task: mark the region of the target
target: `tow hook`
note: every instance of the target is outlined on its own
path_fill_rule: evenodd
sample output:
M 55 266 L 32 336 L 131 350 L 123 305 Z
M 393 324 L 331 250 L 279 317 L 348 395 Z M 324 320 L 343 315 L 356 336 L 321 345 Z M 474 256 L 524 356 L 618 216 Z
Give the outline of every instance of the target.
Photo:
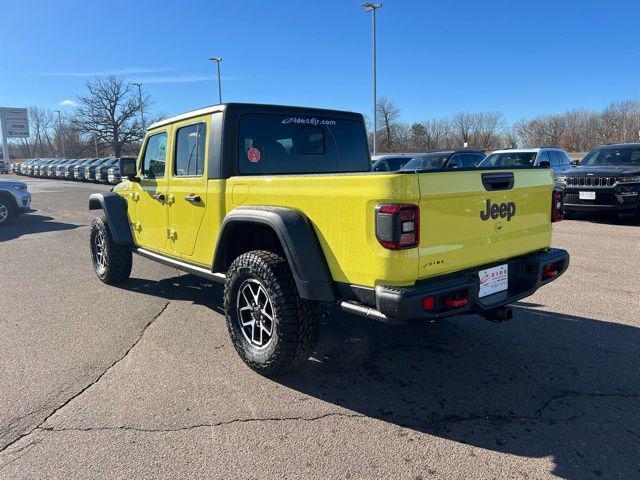
M 503 306 L 485 312 L 481 315 L 487 320 L 498 323 L 502 322 L 507 321 L 513 318 L 513 312 L 512 308 L 507 306 Z

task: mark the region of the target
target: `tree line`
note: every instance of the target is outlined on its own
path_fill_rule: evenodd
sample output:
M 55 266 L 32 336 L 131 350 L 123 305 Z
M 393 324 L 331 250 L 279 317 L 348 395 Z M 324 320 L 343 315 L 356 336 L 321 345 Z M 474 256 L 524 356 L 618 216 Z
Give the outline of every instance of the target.
M 640 102 L 633 100 L 615 101 L 601 111 L 582 109 L 572 109 L 560 114 L 543 114 L 531 119 L 524 119 L 508 125 L 503 114 L 497 110 L 478 113 L 460 112 L 449 117 L 435 118 L 419 122 L 407 123 L 401 121 L 400 110 L 394 102 L 383 96 L 377 100 L 377 152 L 417 152 L 436 149 L 456 149 L 467 148 L 487 151 L 502 148 L 531 147 L 549 146 L 562 148 L 570 152 L 585 152 L 598 145 L 610 143 L 640 142 Z M 371 125 L 368 121 L 370 147 L 373 138 Z
M 552 146 L 562 148 L 570 152 L 584 152 L 600 144 L 640 141 L 640 102 L 633 100 L 615 101 L 602 110 L 572 109 L 560 114 L 545 114 L 508 125 L 501 111 L 459 112 L 449 117 L 434 118 L 420 122 L 408 123 L 402 121 L 400 109 L 388 97 L 380 97 L 377 102 L 377 152 L 417 152 L 436 149 L 455 149 L 466 148 L 486 151 L 501 148 Z M 74 109 L 62 115 L 36 106 L 29 107 L 30 137 L 15 140 L 10 143 L 11 156 L 15 158 L 108 156 L 137 155 L 144 133 L 141 111 L 150 123 L 162 118 L 162 114 L 150 119 L 149 110 L 152 103 L 148 94 L 139 95 L 130 83 L 119 77 L 106 76 L 87 81 L 85 94 L 79 96 Z M 370 144 L 372 148 L 372 122 L 367 121 Z
M 51 157 L 62 157 L 73 158 L 110 156 L 137 155 L 144 133 L 141 112 L 149 119 L 148 111 L 152 103 L 148 94 L 139 95 L 132 85 L 121 78 L 113 76 L 95 77 L 86 83 L 86 94 L 79 96 L 74 109 L 63 114 L 55 111 L 34 106 L 28 107 L 30 137 L 15 139 L 10 144 L 11 157 L 18 158 Z M 160 116 L 156 116 L 149 121 L 155 122 Z

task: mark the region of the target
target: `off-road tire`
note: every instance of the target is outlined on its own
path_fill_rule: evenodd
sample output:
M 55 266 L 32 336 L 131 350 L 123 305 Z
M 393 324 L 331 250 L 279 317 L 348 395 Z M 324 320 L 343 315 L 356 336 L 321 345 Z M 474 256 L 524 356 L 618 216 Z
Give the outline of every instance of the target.
M 286 371 L 300 361 L 308 358 L 317 338 L 318 322 L 324 304 L 300 298 L 288 262 L 279 255 L 269 251 L 257 250 L 242 254 L 233 261 L 227 273 L 224 291 L 224 310 L 230 337 L 238 354 L 247 365 L 258 373 L 267 376 L 277 375 Z M 264 287 L 271 301 L 273 317 L 272 339 L 262 348 L 257 348 L 243 335 L 237 305 L 240 288 L 249 279 L 257 281 Z
M 127 246 L 116 244 L 110 231 L 107 219 L 103 216 L 94 218 L 92 222 L 90 234 L 90 251 L 95 272 L 98 278 L 103 282 L 110 285 L 120 284 L 129 278 L 132 267 L 132 254 L 131 249 Z M 96 239 L 101 235 L 104 240 L 102 250 L 103 258 L 102 262 L 98 261 L 98 253 L 96 245 Z
M 12 203 L 9 199 L 0 196 L 0 209 L 6 209 L 6 218 L 0 217 L 0 227 L 9 224 L 12 220 L 15 215 Z

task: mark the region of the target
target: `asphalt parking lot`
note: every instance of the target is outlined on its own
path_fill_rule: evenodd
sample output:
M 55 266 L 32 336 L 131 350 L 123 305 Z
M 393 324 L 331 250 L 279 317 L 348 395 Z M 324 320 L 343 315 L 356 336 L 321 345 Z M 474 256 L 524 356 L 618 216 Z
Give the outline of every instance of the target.
M 555 227 L 554 244 L 571 252 L 571 268 L 562 278 L 516 306 L 514 321 L 493 325 L 474 315 L 421 326 L 391 327 L 332 311 L 323 326 L 315 354 L 300 370 L 275 380 L 263 378 L 246 368 L 233 350 L 220 309 L 221 287 L 135 256 L 131 280 L 121 288 L 104 286 L 93 274 L 87 239 L 92 213 L 87 210 L 88 194 L 108 186 L 27 178 L 35 210 L 0 230 L 0 329 L 3 347 L 0 359 L 0 478 L 483 478 L 640 478 L 640 225 L 590 218 L 562 222 Z

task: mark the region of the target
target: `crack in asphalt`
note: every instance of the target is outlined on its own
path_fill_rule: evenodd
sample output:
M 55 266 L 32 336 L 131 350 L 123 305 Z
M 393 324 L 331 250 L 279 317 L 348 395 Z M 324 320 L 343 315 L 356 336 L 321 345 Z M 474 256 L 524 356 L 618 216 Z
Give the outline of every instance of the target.
M 555 402 L 563 398 L 572 397 L 611 398 L 618 398 L 635 399 L 640 398 L 640 394 L 634 393 L 612 393 L 565 391 L 552 397 L 545 402 L 542 407 L 534 411 L 532 415 L 510 415 L 483 413 L 474 413 L 464 416 L 455 415 L 433 416 L 429 418 L 427 423 L 417 418 L 407 417 L 410 421 L 412 420 L 422 427 L 429 427 L 436 431 L 444 426 L 448 424 L 472 422 L 473 421 L 488 421 L 498 424 L 508 424 L 515 421 L 536 422 L 543 420 L 554 422 L 571 422 L 585 416 L 585 412 L 567 417 L 547 417 L 543 418 L 543 414 L 546 409 Z M 404 427 L 411 428 L 411 424 L 405 424 Z
M 351 413 L 345 413 L 333 412 L 311 417 L 298 416 L 286 417 L 260 417 L 240 418 L 210 423 L 203 423 L 185 426 L 170 428 L 146 428 L 130 426 L 100 427 L 88 427 L 80 428 L 68 427 L 64 428 L 46 427 L 41 427 L 37 430 L 51 432 L 83 432 L 106 431 L 131 431 L 147 433 L 164 432 L 175 432 L 192 430 L 202 428 L 211 428 L 241 423 L 266 422 L 278 422 L 295 421 L 312 422 L 321 420 L 332 417 L 353 418 L 367 418 L 365 414 Z
M 464 416 L 453 415 L 435 416 L 425 419 L 413 417 L 404 417 L 409 421 L 404 424 L 398 422 L 398 425 L 407 428 L 411 428 L 418 424 L 424 427 L 429 427 L 434 430 L 446 425 L 476 421 L 487 421 L 506 424 L 516 421 L 540 421 L 544 412 L 551 404 L 563 398 L 574 397 L 609 398 L 640 398 L 640 394 L 632 393 L 609 393 L 568 391 L 554 396 L 545 402 L 545 404 L 531 415 L 521 415 L 479 414 L 475 413 Z M 53 433 L 76 432 L 125 431 L 130 431 L 144 433 L 170 433 L 193 430 L 203 428 L 212 428 L 242 423 L 263 422 L 281 422 L 292 421 L 313 422 L 333 417 L 338 418 L 371 418 L 367 415 L 353 412 L 347 413 L 334 412 L 310 417 L 299 416 L 283 417 L 260 417 L 240 418 L 208 423 L 204 423 L 168 428 L 147 428 L 123 425 L 119 426 L 93 427 L 45 427 L 39 426 L 32 430 Z M 580 414 L 567 417 L 552 417 L 545 419 L 554 422 L 570 422 L 585 416 L 584 411 Z
M 102 372 L 97 378 L 86 385 L 77 393 L 69 398 L 61 404 L 53 409 L 41 422 L 27 432 L 20 435 L 16 438 L 0 448 L 0 454 L 22 439 L 30 435 L 37 430 L 42 430 L 42 426 L 54 415 L 63 408 L 90 388 L 99 382 L 110 370 L 124 360 L 127 356 L 140 341 L 149 327 L 163 314 L 171 302 L 175 293 L 175 287 L 169 283 L 171 290 L 166 302 L 157 314 L 147 323 L 131 346 L 126 350 L 122 356 L 117 359 Z M 18 420 L 26 417 L 44 409 L 42 408 L 22 416 Z M 3 438 L 10 434 L 6 428 L 3 434 Z M 16 420 L 13 420 L 10 425 L 15 425 Z

